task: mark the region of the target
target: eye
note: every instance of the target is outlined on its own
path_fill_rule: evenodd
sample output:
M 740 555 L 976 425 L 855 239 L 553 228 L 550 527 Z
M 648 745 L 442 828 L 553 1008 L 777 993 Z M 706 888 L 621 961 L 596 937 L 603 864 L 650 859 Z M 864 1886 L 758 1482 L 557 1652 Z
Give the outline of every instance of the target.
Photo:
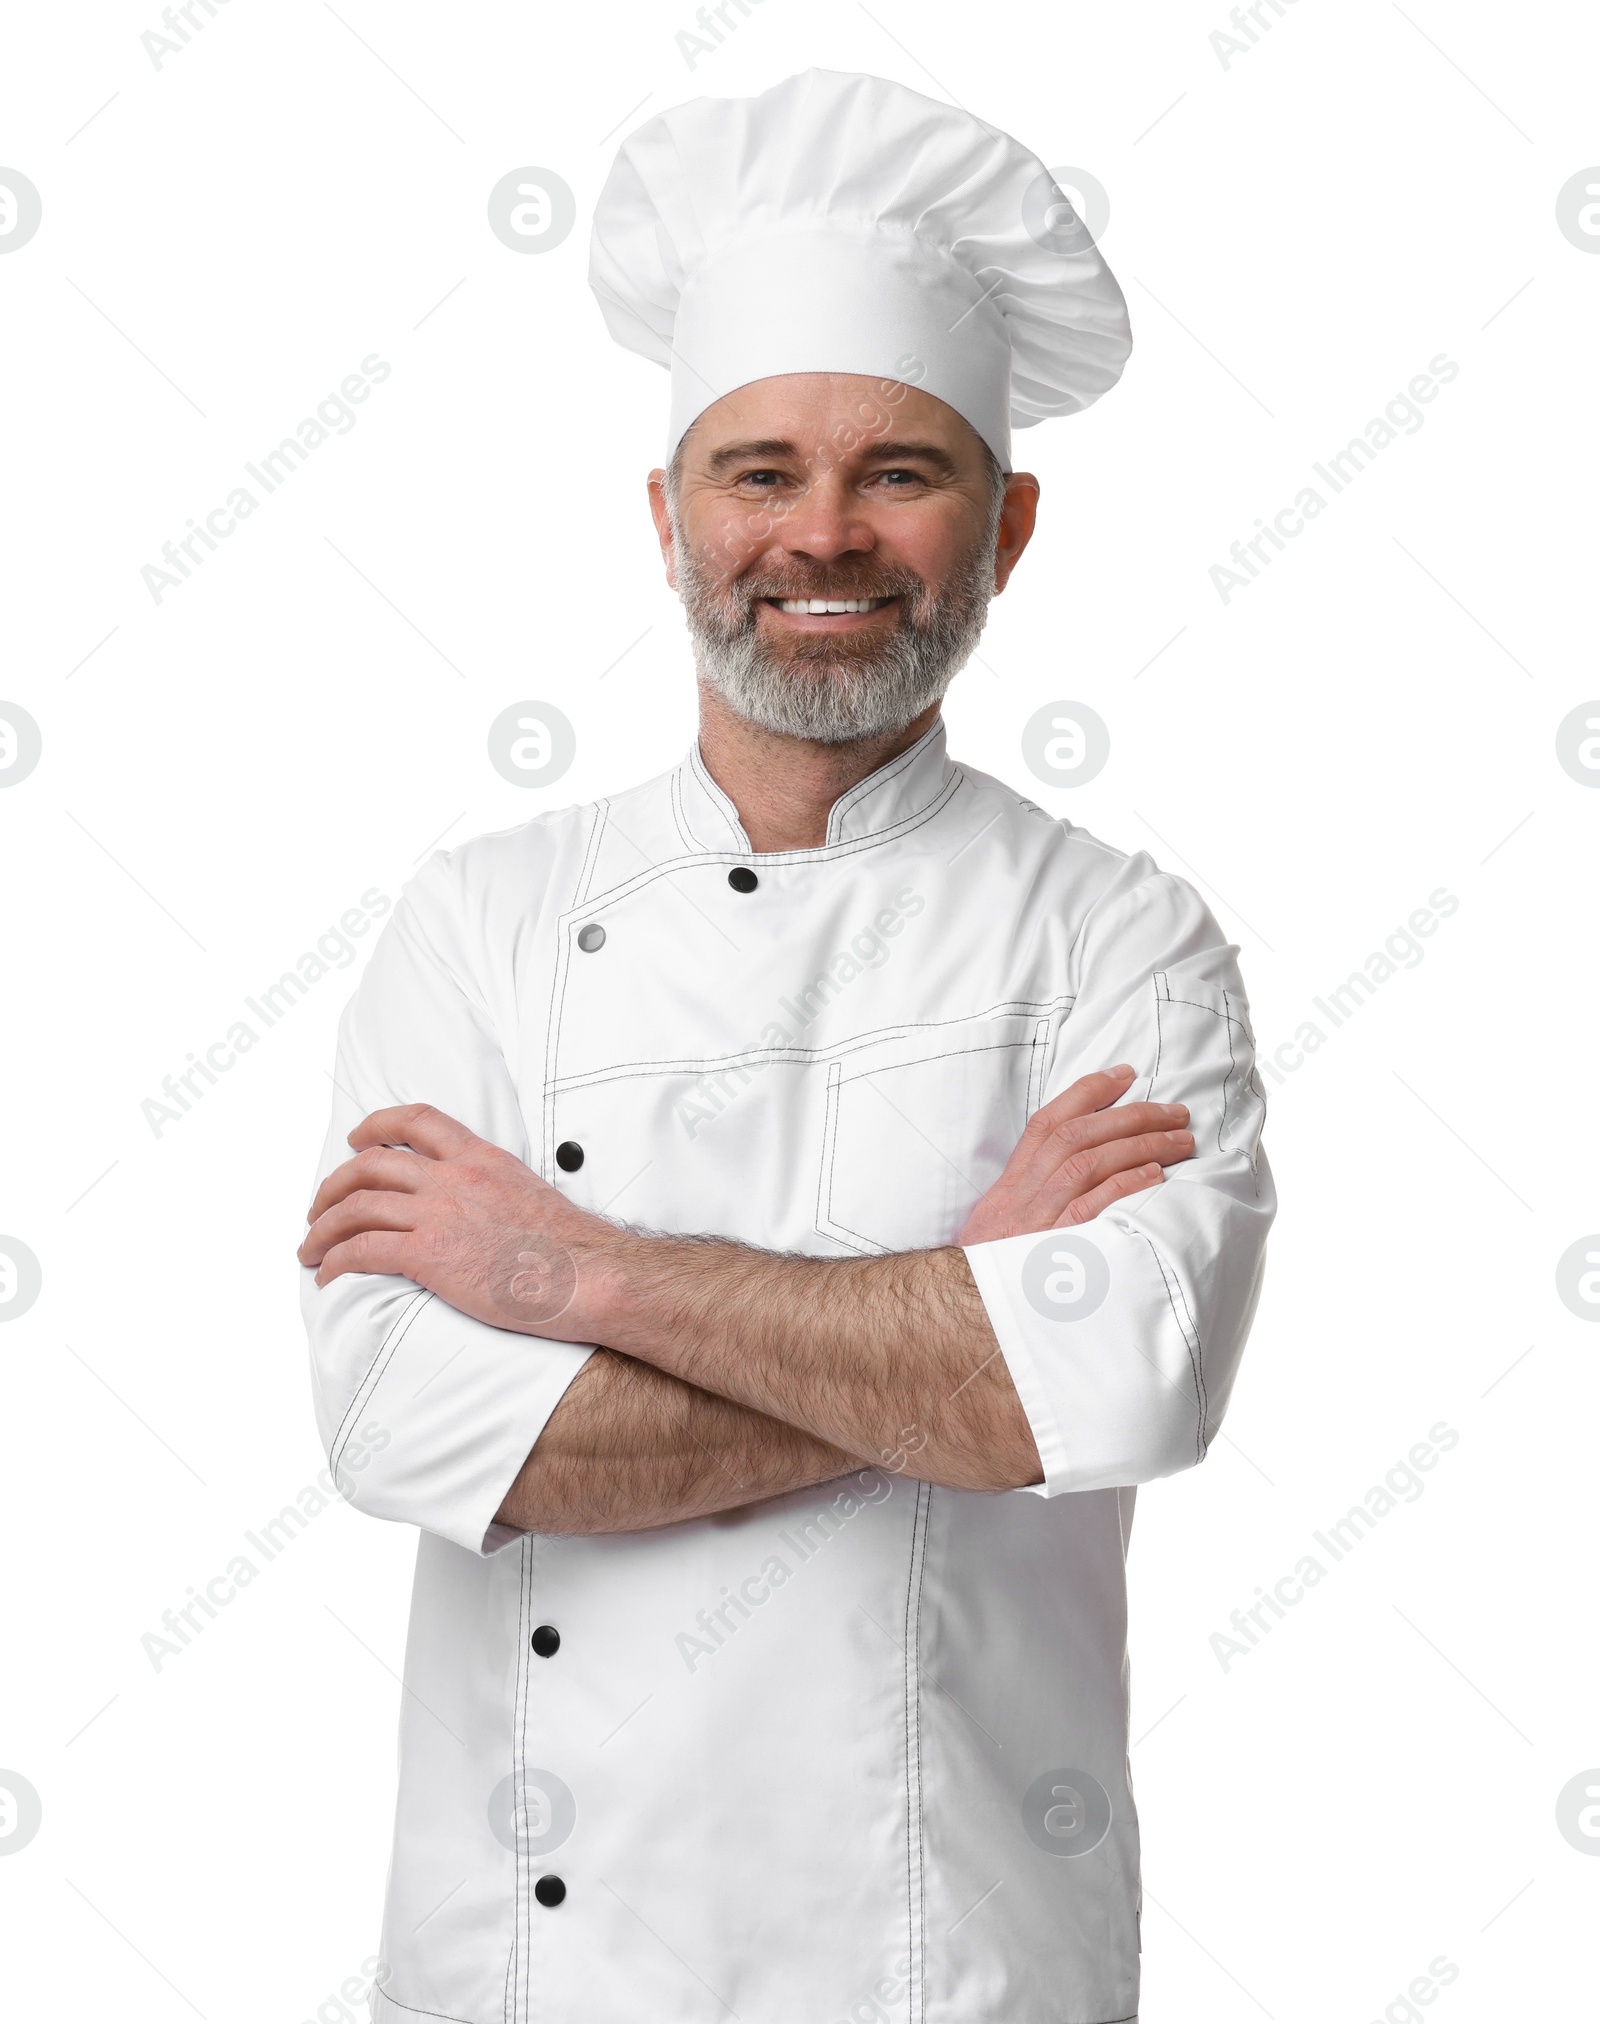
M 908 469 L 898 467 L 885 470 L 875 475 L 890 489 L 905 489 L 919 485 L 924 481 L 921 473 Z
M 783 482 L 782 473 L 772 469 L 761 469 L 741 473 L 735 480 L 736 484 L 763 490 L 772 489 Z

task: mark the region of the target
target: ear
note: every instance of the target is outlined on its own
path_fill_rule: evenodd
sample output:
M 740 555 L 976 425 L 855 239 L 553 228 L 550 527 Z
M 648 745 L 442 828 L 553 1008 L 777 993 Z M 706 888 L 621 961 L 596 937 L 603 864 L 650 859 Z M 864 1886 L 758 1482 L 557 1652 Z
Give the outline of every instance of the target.
M 650 510 L 655 526 L 669 586 L 676 590 L 675 558 L 670 515 L 668 510 L 665 487 L 666 472 L 660 467 L 649 472 L 647 483 Z
M 1011 573 L 1031 539 L 1035 528 L 1040 491 L 1039 480 L 1032 474 L 1021 472 L 1008 476 L 1001 512 L 995 571 L 995 594 L 1004 590 Z

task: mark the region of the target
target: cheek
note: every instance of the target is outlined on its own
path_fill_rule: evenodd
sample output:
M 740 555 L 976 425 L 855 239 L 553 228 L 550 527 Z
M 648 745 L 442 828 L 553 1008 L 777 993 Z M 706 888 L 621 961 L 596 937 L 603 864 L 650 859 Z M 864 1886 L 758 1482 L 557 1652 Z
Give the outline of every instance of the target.
M 694 533 L 694 550 L 702 569 L 721 583 L 757 564 L 774 544 L 781 528 L 781 515 L 774 507 L 740 502 L 708 514 Z
M 927 585 L 937 590 L 970 552 L 973 536 L 962 514 L 934 509 L 933 502 L 916 502 L 894 511 L 873 516 L 879 557 L 885 562 L 910 569 Z

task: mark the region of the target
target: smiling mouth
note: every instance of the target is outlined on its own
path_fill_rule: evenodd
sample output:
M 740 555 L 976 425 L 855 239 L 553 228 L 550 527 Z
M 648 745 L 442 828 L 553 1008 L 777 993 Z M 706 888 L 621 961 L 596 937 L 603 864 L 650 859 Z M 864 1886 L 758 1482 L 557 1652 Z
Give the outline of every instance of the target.
M 791 616 L 808 616 L 868 614 L 881 610 L 896 601 L 893 596 L 876 597 L 834 597 L 790 598 L 768 597 L 763 600 L 769 607 Z

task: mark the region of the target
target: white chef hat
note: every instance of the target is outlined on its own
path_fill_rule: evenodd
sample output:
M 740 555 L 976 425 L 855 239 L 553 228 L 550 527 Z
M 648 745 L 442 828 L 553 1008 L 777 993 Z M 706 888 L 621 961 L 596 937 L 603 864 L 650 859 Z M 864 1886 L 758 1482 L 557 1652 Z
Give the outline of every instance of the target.
M 655 117 L 624 140 L 595 210 L 589 276 L 614 339 L 672 370 L 669 456 L 700 412 L 741 385 L 786 373 L 834 371 L 913 383 L 957 410 L 1010 470 L 1010 429 L 1086 407 L 1117 381 L 1132 345 L 1125 301 L 1114 277 L 1042 162 L 1017 142 L 968 114 L 879 77 L 809 69 L 750 99 L 697 98 Z

